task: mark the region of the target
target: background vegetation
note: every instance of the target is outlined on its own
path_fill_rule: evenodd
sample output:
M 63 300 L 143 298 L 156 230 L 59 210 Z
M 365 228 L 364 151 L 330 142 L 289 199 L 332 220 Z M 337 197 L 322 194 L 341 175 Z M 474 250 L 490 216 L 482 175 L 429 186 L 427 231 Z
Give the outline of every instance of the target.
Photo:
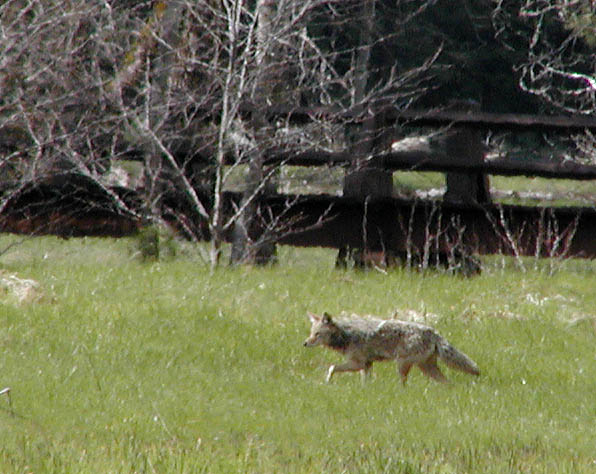
M 0 225 L 17 214 L 35 217 L 32 209 L 14 204 L 31 190 L 42 194 L 45 185 L 60 190 L 60 184 L 70 180 L 102 197 L 101 205 L 63 190 L 63 197 L 99 214 L 106 213 L 143 222 L 174 221 L 194 240 L 211 239 L 210 259 L 214 267 L 220 263 L 220 244 L 232 232 L 235 252 L 231 253 L 233 263 L 258 263 L 273 259 L 273 240 L 280 228 L 279 222 L 268 222 L 264 232 L 259 221 L 267 212 L 258 208 L 262 195 L 285 189 L 283 166 L 264 166 L 265 160 L 303 153 L 346 153 L 352 170 L 369 164 L 368 157 L 390 150 L 392 142 L 422 132 L 404 124 L 385 123 L 377 113 L 381 106 L 397 114 L 416 108 L 443 110 L 452 107 L 483 112 L 531 113 L 589 115 L 596 109 L 595 42 L 596 20 L 592 2 L 567 0 L 508 2 L 501 0 L 370 0 L 338 2 L 334 0 L 180 0 L 166 1 L 8 0 L 0 5 Z M 585 130 L 564 137 L 535 132 L 516 134 L 485 130 L 486 154 L 520 161 L 543 160 L 595 163 L 593 131 Z M 307 122 L 283 113 L 262 113 L 271 109 L 291 111 L 325 107 L 327 114 L 311 113 Z M 239 184 L 243 195 L 232 213 L 224 198 L 224 190 Z M 334 170 L 333 177 L 343 176 L 345 169 Z M 437 137 L 449 130 L 431 130 Z
M 333 270 L 335 251 L 281 248 L 278 267 L 209 269 L 194 248 L 173 241 L 159 259 L 141 260 L 136 239 L 58 239 L 49 237 L 25 240 L 0 256 L 2 281 L 12 276 L 37 282 L 29 298 L 16 299 L 9 287 L 3 288 L 0 306 L 0 388 L 11 387 L 11 399 L 0 395 L 0 471 L 5 472 L 423 472 L 594 472 L 595 407 L 596 263 L 582 260 L 559 261 L 523 260 L 523 268 L 497 256 L 486 260 L 483 275 L 468 280 L 436 272 L 423 273 L 396 268 L 387 273 Z M 322 383 L 327 366 L 339 357 L 329 351 L 301 347 L 309 330 L 306 311 L 373 313 L 385 317 L 411 309 L 423 314 L 451 341 L 477 361 L 483 373 L 479 379 L 445 369 L 452 385 L 438 385 L 414 370 L 406 387 L 401 387 L 393 364 L 376 364 L 372 380 L 363 388 L 357 375 L 342 375 L 328 385 Z M 3 250 L 20 239 L 6 234 L 0 240 Z

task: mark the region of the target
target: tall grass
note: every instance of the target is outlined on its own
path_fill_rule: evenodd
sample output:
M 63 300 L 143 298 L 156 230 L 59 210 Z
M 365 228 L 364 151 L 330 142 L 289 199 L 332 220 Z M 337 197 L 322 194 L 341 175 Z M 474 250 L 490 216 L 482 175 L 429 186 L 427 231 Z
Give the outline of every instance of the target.
M 396 268 L 387 274 L 333 270 L 333 251 L 281 249 L 280 265 L 270 268 L 220 268 L 213 275 L 192 248 L 182 248 L 174 257 L 151 262 L 137 259 L 133 240 L 82 239 L 60 240 L 48 237 L 28 240 L 0 257 L 2 271 L 38 281 L 45 297 L 20 305 L 8 298 L 0 308 L 0 388 L 10 386 L 12 405 L 0 397 L 0 472 L 593 472 L 596 467 L 596 409 L 595 308 L 596 263 L 587 261 L 560 262 L 554 272 L 549 262 L 532 262 L 524 272 L 503 259 L 489 259 L 483 275 L 469 280 L 434 272 L 418 273 Z M 339 374 L 329 386 L 323 383 L 325 370 L 339 356 L 323 349 L 301 347 L 309 326 L 305 311 L 373 313 L 385 317 L 409 308 L 439 317 L 434 324 L 452 343 L 476 360 L 482 371 L 480 379 L 444 369 L 452 384 L 444 387 L 413 371 L 406 387 L 400 386 L 394 364 L 375 364 L 371 381 L 363 387 L 357 375 Z M 2 236 L 0 248 L 15 238 Z

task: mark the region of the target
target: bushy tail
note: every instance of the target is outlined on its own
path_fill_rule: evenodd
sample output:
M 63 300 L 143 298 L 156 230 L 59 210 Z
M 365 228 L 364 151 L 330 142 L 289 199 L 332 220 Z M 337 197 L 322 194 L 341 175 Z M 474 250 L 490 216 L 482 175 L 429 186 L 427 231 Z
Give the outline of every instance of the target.
M 480 371 L 476 363 L 463 353 L 459 351 L 454 347 L 445 339 L 441 337 L 437 345 L 438 353 L 439 357 L 451 368 L 475 375 L 480 375 Z

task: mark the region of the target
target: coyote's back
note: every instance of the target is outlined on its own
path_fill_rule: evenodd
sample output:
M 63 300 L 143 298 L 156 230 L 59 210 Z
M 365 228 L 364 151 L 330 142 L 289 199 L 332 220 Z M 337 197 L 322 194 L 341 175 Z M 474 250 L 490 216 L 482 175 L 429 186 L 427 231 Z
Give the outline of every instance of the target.
M 330 366 L 326 379 L 328 382 L 335 372 L 360 371 L 364 379 L 370 371 L 374 361 L 397 360 L 401 377 L 404 385 L 412 365 L 416 365 L 428 376 L 440 382 L 448 381 L 437 366 L 437 358 L 443 360 L 449 367 L 475 375 L 480 375 L 479 367 L 468 356 L 458 350 L 432 328 L 418 323 L 395 320 L 385 320 L 373 318 L 357 318 L 334 320 L 327 312 L 321 316 L 308 312 L 311 323 L 311 333 L 304 343 L 306 347 L 322 345 L 345 355 L 347 361 L 342 364 Z

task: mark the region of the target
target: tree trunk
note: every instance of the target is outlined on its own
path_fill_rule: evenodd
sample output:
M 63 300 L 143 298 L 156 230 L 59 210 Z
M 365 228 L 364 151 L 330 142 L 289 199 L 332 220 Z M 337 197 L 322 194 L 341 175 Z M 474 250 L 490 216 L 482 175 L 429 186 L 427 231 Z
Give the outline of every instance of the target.
M 274 261 L 276 252 L 276 247 L 273 240 L 272 229 L 267 229 L 267 225 L 260 216 L 260 207 L 261 197 L 265 194 L 272 191 L 270 183 L 263 183 L 266 178 L 263 169 L 264 156 L 261 145 L 266 138 L 266 132 L 269 127 L 267 120 L 263 115 L 253 113 L 249 123 L 249 128 L 253 134 L 255 145 L 251 152 L 245 188 L 240 206 L 243 210 L 234 226 L 230 264 L 265 264 Z M 271 42 L 273 38 L 273 21 L 276 10 L 276 2 L 271 0 L 258 0 L 256 6 L 257 25 L 256 30 L 256 72 L 255 87 L 253 98 L 257 110 L 268 105 L 267 100 L 271 93 L 272 84 L 271 77 Z
M 362 24 L 358 50 L 354 67 L 355 71 L 354 92 L 352 98 L 352 106 L 356 115 L 360 116 L 362 120 L 361 124 L 354 134 L 353 138 L 352 152 L 354 158 L 349 170 L 344 179 L 343 195 L 360 199 L 364 201 L 368 198 L 391 196 L 393 186 L 391 173 L 383 169 L 369 167 L 366 162 L 367 157 L 372 153 L 374 145 L 376 129 L 376 122 L 374 116 L 366 117 L 367 111 L 364 106 L 369 78 L 369 63 L 375 12 L 375 0 L 365 0 L 362 4 L 360 16 L 363 20 Z M 346 266 L 346 257 L 355 254 L 345 247 L 340 249 L 336 261 L 336 266 L 341 267 Z M 366 248 L 366 239 L 363 235 L 364 244 Z M 361 253 L 367 249 L 359 249 Z

